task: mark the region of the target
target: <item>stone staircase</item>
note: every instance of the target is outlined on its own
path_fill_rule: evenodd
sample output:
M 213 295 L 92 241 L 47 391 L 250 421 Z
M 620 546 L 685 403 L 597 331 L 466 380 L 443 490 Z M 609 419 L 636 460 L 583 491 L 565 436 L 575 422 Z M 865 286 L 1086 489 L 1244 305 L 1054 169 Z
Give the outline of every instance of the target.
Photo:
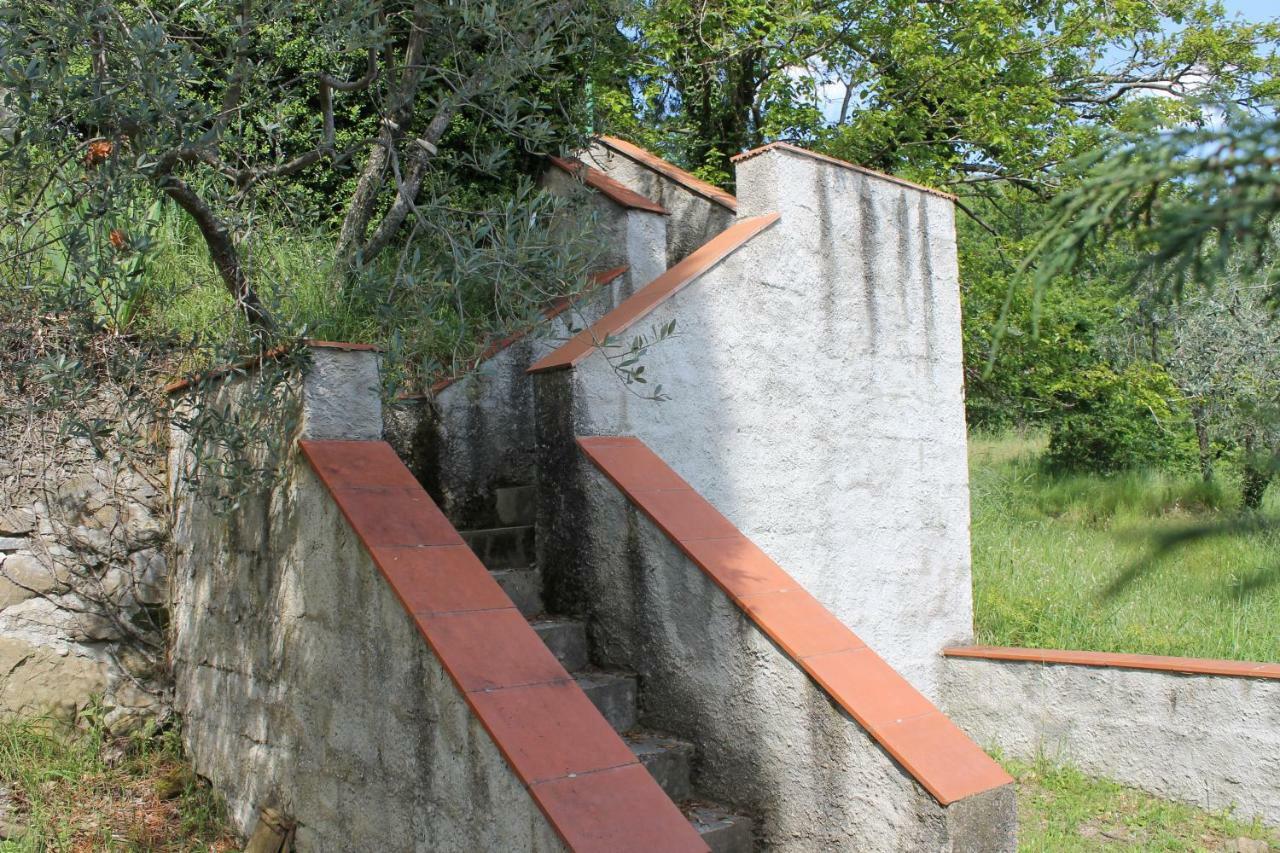
M 596 668 L 591 663 L 585 626 L 582 622 L 545 614 L 542 596 L 542 573 L 536 564 L 534 545 L 534 486 L 521 486 L 496 490 L 496 520 L 503 526 L 459 531 L 464 539 L 489 570 L 541 638 L 611 725 L 620 733 L 640 761 L 670 797 L 677 803 L 714 853 L 750 853 L 753 849 L 753 828 L 751 819 L 699 798 L 690 778 L 697 748 L 687 741 L 639 727 L 638 682 L 633 674 Z

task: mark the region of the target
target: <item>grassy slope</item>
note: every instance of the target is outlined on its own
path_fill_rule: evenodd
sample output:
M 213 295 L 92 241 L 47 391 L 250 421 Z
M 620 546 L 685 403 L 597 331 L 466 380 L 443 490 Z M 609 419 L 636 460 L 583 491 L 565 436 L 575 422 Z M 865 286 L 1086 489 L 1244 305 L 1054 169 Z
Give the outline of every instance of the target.
M 1085 475 L 1062 476 L 1043 473 L 1037 462 L 1043 443 L 1032 436 L 972 436 L 970 449 L 975 615 L 978 642 L 991 644 L 1163 654 L 1280 662 L 1280 531 L 1218 537 L 1176 549 L 1163 557 L 1153 558 L 1151 534 L 1227 517 L 1232 510 L 1232 486 L 1208 490 L 1194 477 L 1139 472 L 1108 478 Z M 1279 485 L 1270 493 L 1266 510 L 1274 516 L 1280 508 Z
M 1090 779 L 1073 769 L 1042 762 L 1028 763 L 1004 761 L 1005 768 L 1018 780 L 1019 849 L 1025 853 L 1083 853 L 1087 851 L 1209 851 L 1234 850 L 1236 838 L 1262 839 L 1274 846 L 1280 845 L 1280 836 L 1256 823 L 1243 823 L 1224 813 L 1212 813 L 1159 799 L 1109 781 Z

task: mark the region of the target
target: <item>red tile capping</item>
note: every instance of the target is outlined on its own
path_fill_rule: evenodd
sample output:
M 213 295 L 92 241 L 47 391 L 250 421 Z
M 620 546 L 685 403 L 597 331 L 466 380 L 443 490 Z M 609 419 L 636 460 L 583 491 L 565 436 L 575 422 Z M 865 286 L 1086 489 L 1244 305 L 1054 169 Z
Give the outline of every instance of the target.
M 638 193 L 600 171 L 589 166 L 575 158 L 562 158 L 553 156 L 549 158 L 554 165 L 602 194 L 624 208 L 641 210 L 669 216 L 669 211 L 661 205 Z
M 530 334 L 533 330 L 529 329 L 516 332 L 493 343 L 464 370 L 437 381 L 431 386 L 430 393 L 406 394 L 399 395 L 399 400 L 413 400 L 428 399 L 438 394 L 469 374 L 483 363 Z M 597 287 L 610 283 L 628 271 L 628 264 L 592 275 L 592 283 L 579 295 L 587 295 Z M 543 320 L 551 320 L 568 310 L 574 304 L 570 297 L 560 297 L 553 301 L 551 305 L 542 312 Z
M 601 144 L 621 154 L 683 186 L 687 189 L 736 213 L 738 200 L 731 194 L 701 179 L 648 151 L 634 144 L 620 138 L 606 135 L 599 138 Z
M 579 333 L 558 349 L 543 358 L 528 369 L 529 374 L 573 367 L 590 354 L 600 342 L 623 331 L 642 318 L 667 299 L 716 265 L 779 219 L 779 214 L 771 213 L 736 222 L 639 290 L 590 328 Z
M 850 170 L 954 201 L 958 200 L 957 196 L 947 192 L 915 183 L 889 174 L 876 171 L 832 157 L 808 150 L 792 144 L 780 141 L 768 144 L 732 157 L 731 162 L 736 164 L 774 150 L 795 154 L 839 166 Z
M 505 759 L 569 849 L 576 851 L 709 851 L 697 833 L 552 654 L 387 443 L 371 441 L 301 441 L 301 451 L 342 512 L 419 631 Z
M 1043 664 L 1070 665 L 1155 671 L 1181 674 L 1270 679 L 1280 679 L 1280 663 L 1265 663 L 1134 654 L 992 646 L 948 647 L 942 651 L 946 657 L 1028 662 Z
M 250 357 L 231 364 L 192 375 L 166 384 L 163 389 L 164 393 L 171 395 L 189 388 L 202 381 L 219 378 L 237 372 L 255 369 L 265 362 L 280 358 L 290 351 L 290 347 L 282 345 L 268 349 L 258 356 Z M 304 339 L 300 342 L 306 347 L 315 348 L 336 349 L 344 351 L 382 351 L 379 347 L 370 344 L 326 341 L 311 339 Z
M 878 742 L 942 806 L 1011 783 L 1013 779 L 931 703 L 698 494 L 638 438 L 610 437 L 578 437 L 577 442 L 589 460 L 639 508 L 767 635 Z

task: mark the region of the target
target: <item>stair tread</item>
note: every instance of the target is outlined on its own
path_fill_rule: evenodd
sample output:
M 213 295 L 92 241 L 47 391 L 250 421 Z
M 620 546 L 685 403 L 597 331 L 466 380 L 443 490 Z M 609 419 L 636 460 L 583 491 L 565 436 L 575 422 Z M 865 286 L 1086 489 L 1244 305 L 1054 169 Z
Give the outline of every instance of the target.
M 682 811 L 690 822 L 712 849 L 712 853 L 749 853 L 753 848 L 753 821 L 749 816 L 737 814 L 717 804 L 700 801 L 687 801 L 680 806 Z
M 693 750 L 693 743 L 665 733 L 642 729 L 633 729 L 623 734 L 623 738 L 637 755 L 656 752 L 682 749 Z

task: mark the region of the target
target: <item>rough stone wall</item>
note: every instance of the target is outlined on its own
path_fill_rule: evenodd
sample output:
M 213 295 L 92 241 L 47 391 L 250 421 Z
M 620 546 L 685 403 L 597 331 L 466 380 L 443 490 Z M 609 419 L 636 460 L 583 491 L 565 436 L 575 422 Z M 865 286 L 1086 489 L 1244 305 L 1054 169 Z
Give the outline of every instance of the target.
M 261 807 L 271 806 L 298 820 L 297 850 L 558 851 L 564 846 L 471 712 L 320 481 L 290 443 L 285 477 L 242 496 L 235 513 L 219 513 L 215 501 L 174 479 L 173 648 L 174 706 L 183 719 L 183 737 L 194 767 L 226 797 L 234 826 L 247 835 Z M 358 438 L 378 412 L 377 388 L 362 380 L 327 389 L 321 378 L 376 376 L 376 353 L 317 350 L 298 399 L 301 429 L 322 428 L 329 438 Z M 170 454 L 176 459 L 186 452 L 187 437 L 175 431 Z M 223 392 L 234 405 L 239 390 L 233 381 Z
M 48 430 L 7 428 L 0 451 L 0 714 L 49 715 L 70 723 L 94 699 L 100 700 L 109 726 L 122 731 L 166 710 L 167 697 L 163 630 L 166 623 L 168 522 L 163 454 L 134 449 L 127 456 L 108 442 L 101 458 L 87 440 L 51 443 L 41 440 Z
M 943 198 L 792 153 L 769 152 L 741 163 L 737 177 L 743 217 L 778 210 L 782 219 L 636 323 L 635 333 L 674 319 L 677 336 L 657 344 L 643 359 L 650 384 L 661 383 L 670 400 L 656 404 L 623 385 L 598 350 L 568 373 L 539 378 L 539 405 L 567 407 L 578 435 L 635 434 L 924 694 L 937 702 L 941 647 L 969 641 L 972 632 L 968 496 L 958 281 L 952 204 Z M 552 393 L 550 384 L 568 381 L 571 389 Z
M 637 192 L 665 207 L 671 214 L 666 233 L 667 247 L 666 266 L 674 265 L 730 225 L 735 219 L 734 211 L 691 191 L 686 187 L 597 142 L 581 156 L 583 161 Z
M 1042 754 L 1078 767 L 1086 773 L 1106 777 L 1165 797 L 1212 810 L 1235 807 L 1238 818 L 1257 818 L 1280 827 L 1280 681 L 1180 674 L 1128 669 L 948 658 L 944 683 L 944 709 L 975 741 L 1016 758 L 1033 759 Z
M 572 491 L 543 484 L 544 509 L 553 516 L 560 549 L 547 555 L 549 565 L 572 564 L 577 592 L 590 607 L 590 637 L 597 662 L 637 672 L 642 686 L 642 724 L 692 740 L 700 746 L 695 784 L 701 793 L 755 816 L 761 850 L 795 851 L 1011 850 L 1014 836 L 1012 785 L 943 808 L 729 601 L 728 597 L 600 474 L 579 458 L 553 454 L 568 445 L 552 439 L 567 423 L 552 418 L 540 428 L 562 482 L 575 481 Z

